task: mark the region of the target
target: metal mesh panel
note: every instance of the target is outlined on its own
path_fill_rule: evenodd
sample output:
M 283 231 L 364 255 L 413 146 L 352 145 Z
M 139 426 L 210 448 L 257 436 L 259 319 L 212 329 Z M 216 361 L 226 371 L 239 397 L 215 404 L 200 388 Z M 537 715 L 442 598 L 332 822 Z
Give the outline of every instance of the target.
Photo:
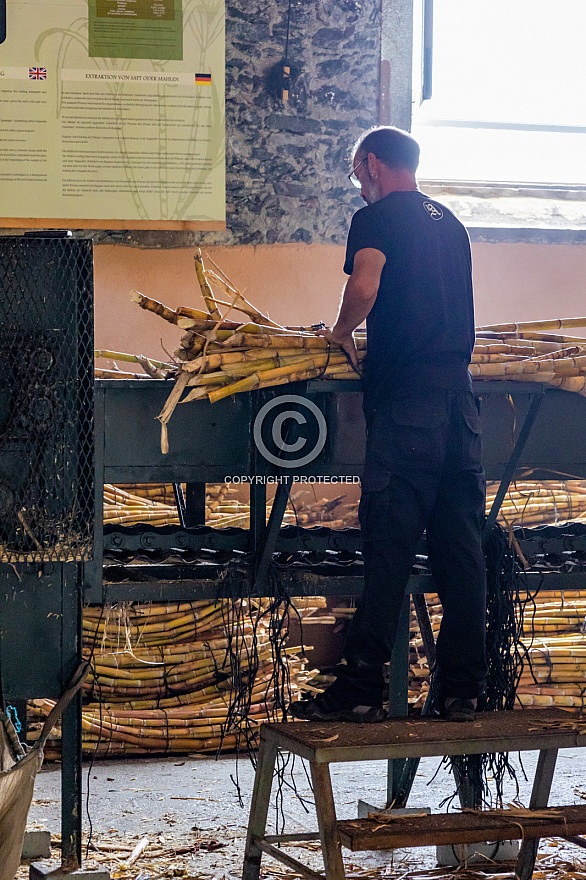
M 94 496 L 93 354 L 93 286 L 91 242 L 53 238 L 0 238 L 0 562 L 60 562 L 91 559 L 93 546 Z

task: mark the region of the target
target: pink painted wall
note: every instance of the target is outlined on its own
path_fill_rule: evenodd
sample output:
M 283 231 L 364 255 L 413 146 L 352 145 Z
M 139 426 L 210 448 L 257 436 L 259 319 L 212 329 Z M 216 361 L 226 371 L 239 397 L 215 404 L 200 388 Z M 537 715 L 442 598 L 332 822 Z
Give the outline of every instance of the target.
M 173 308 L 180 306 L 205 308 L 195 274 L 192 249 L 146 250 L 121 246 L 103 245 L 95 247 L 95 300 L 96 348 L 145 354 L 155 358 L 164 357 L 160 338 L 170 352 L 176 347 L 182 333 L 158 317 L 141 309 L 130 300 L 129 293 L 132 288 Z M 249 301 L 276 321 L 292 325 L 334 321 L 345 278 L 341 268 L 345 250 L 337 245 L 273 245 L 206 248 L 203 255 L 209 254 Z
M 170 353 L 176 348 L 181 334 L 175 327 L 144 311 L 130 301 L 129 292 L 133 288 L 174 308 L 180 306 L 203 307 L 193 267 L 192 249 L 150 250 L 98 244 L 95 249 L 96 348 L 130 352 L 166 359 L 160 341 Z M 586 246 L 575 245 L 507 244 L 482 243 L 473 245 L 473 258 L 477 325 L 586 315 Z M 229 247 L 209 247 L 206 251 L 254 305 L 282 324 L 310 324 L 322 320 L 329 324 L 334 320 L 345 279 L 342 269 L 344 250 L 340 245 L 276 245 Z
M 477 327 L 485 324 L 586 316 L 586 245 L 556 245 L 513 243 L 479 243 L 472 245 Z M 566 335 L 580 335 L 582 331 L 569 330 Z

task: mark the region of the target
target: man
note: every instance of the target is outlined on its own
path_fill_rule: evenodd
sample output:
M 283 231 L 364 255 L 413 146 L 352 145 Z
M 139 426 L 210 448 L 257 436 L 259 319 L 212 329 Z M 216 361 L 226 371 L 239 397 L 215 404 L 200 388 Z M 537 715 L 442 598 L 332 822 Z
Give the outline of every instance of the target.
M 364 592 L 350 627 L 338 678 L 322 695 L 290 705 L 293 716 L 306 720 L 383 721 L 383 664 L 390 659 L 404 595 L 418 543 L 425 530 L 431 572 L 443 606 L 443 619 L 437 643 L 437 677 L 440 715 L 451 721 L 471 721 L 485 683 L 486 576 L 480 536 L 485 504 L 485 486 L 481 460 L 480 425 L 468 371 L 474 340 L 470 244 L 465 228 L 447 208 L 418 191 L 415 174 L 419 157 L 419 145 L 407 132 L 383 126 L 367 133 L 355 148 L 351 177 L 367 204 L 354 215 L 349 232 L 344 270 L 349 276 L 335 326 L 323 334 L 344 349 L 355 365 L 358 361 L 352 332 L 367 318 L 368 348 L 363 380 L 367 441 L 360 511 L 364 565 Z

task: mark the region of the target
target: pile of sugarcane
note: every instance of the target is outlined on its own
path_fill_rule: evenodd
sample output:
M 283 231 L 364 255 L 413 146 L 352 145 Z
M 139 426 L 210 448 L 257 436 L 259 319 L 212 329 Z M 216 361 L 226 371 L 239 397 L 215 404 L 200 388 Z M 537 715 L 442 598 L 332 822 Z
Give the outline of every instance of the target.
M 569 521 L 580 521 L 586 519 L 586 481 L 576 480 L 554 481 L 532 481 L 524 479 L 511 483 L 500 509 L 497 521 L 504 526 L 527 526 L 563 523 Z M 359 528 L 358 509 L 358 502 L 347 502 L 342 498 L 330 501 L 315 502 L 309 506 L 308 516 L 302 506 L 297 507 L 300 522 L 304 524 L 322 523 L 332 528 Z M 490 510 L 499 487 L 499 482 L 487 482 L 486 512 Z
M 523 479 L 511 483 L 499 511 L 498 522 L 505 526 L 515 525 L 531 526 L 536 525 L 555 524 L 570 521 L 579 521 L 586 517 L 586 481 L 580 480 L 550 481 L 534 481 Z M 491 507 L 499 487 L 499 482 L 488 482 L 487 487 L 487 514 Z
M 291 495 L 293 502 L 297 523 L 305 527 L 309 527 L 313 525 L 323 525 L 333 529 L 354 528 L 359 528 L 357 513 L 358 502 L 347 501 L 344 494 L 331 499 L 324 498 L 318 499 L 308 499 L 306 491 Z
M 126 525 L 130 526 L 141 523 L 148 523 L 161 526 L 179 523 L 177 508 L 174 501 L 170 503 L 161 502 L 145 496 L 140 496 L 121 487 L 105 484 L 103 500 L 103 518 L 104 524 Z
M 524 666 L 517 691 L 518 706 L 556 706 L 582 711 L 583 697 L 586 693 L 586 635 L 583 630 L 586 613 L 586 591 L 561 592 L 543 590 L 532 600 L 525 607 L 522 638 L 525 654 Z M 412 607 L 410 626 L 410 667 L 409 698 L 411 705 L 421 705 L 428 691 L 429 671 L 415 614 Z M 441 605 L 436 594 L 426 595 L 434 637 L 437 638 L 441 621 Z M 522 593 L 520 598 L 523 603 L 528 597 Z
M 328 343 L 315 327 L 279 325 L 248 302 L 216 264 L 205 265 L 199 248 L 195 255 L 195 268 L 206 310 L 183 307 L 173 309 L 137 291 L 131 291 L 131 298 L 141 307 L 186 331 L 175 354 L 175 386 L 159 416 L 162 426 L 162 450 L 168 451 L 167 425 L 178 403 L 207 398 L 212 403 L 233 394 L 313 378 L 360 378 L 359 370 L 354 369 L 340 346 Z M 586 327 L 586 318 L 569 318 L 511 324 L 491 325 L 479 328 L 471 366 L 472 375 L 481 379 L 507 378 L 544 383 L 580 393 L 586 393 L 586 338 L 552 334 L 544 331 Z M 362 328 L 354 333 L 360 363 L 366 354 L 366 334 Z M 145 369 L 151 373 L 157 369 L 164 373 L 164 365 L 149 361 Z M 244 322 L 233 319 L 233 312 L 244 314 Z
M 176 525 L 180 523 L 172 484 L 127 484 L 120 486 L 105 484 L 104 489 L 104 523 L 128 525 L 147 523 L 154 525 Z M 283 524 L 301 525 L 307 527 L 314 525 L 325 525 L 334 529 L 358 527 L 357 512 L 358 502 L 345 502 L 345 494 L 332 499 L 322 498 L 311 499 L 306 491 L 291 494 L 291 499 L 283 517 Z M 249 528 L 250 504 L 239 499 L 237 488 L 224 483 L 218 484 L 206 484 L 205 509 L 205 523 L 221 528 L 232 526 Z M 267 502 L 267 518 L 270 513 L 272 501 Z M 184 493 L 186 488 L 183 483 L 181 487 Z
M 579 713 L 583 708 L 583 695 L 586 691 L 586 636 L 584 632 L 584 622 L 586 614 L 586 590 L 562 593 L 558 591 L 541 591 L 536 598 L 534 612 L 530 604 L 526 609 L 524 619 L 524 639 L 530 663 L 525 664 L 517 692 L 520 704 L 524 706 L 555 706 L 572 709 Z M 531 641 L 532 630 L 536 637 Z
M 149 523 L 153 525 L 179 525 L 179 518 L 172 484 L 140 484 L 120 486 L 105 484 L 104 489 L 104 523 L 130 525 Z M 206 485 L 205 506 L 205 523 L 219 527 L 236 526 L 247 526 L 249 519 L 249 505 L 239 501 L 237 490 L 224 483 L 220 484 L 211 483 Z M 184 484 L 181 489 L 185 491 Z
M 586 318 L 581 317 L 483 326 L 478 329 L 470 370 L 473 377 L 489 379 L 502 378 L 543 383 L 566 390 L 586 394 L 586 338 L 552 334 L 543 331 L 586 327 Z
M 518 525 L 555 524 L 568 521 L 579 521 L 586 518 L 586 481 L 573 480 L 561 481 L 532 481 L 522 480 L 511 484 L 499 512 L 498 522 L 505 526 Z M 179 521 L 172 484 L 154 484 L 115 486 L 105 484 L 104 489 L 104 523 L 131 525 L 142 523 L 157 525 L 177 525 Z M 293 493 L 283 519 L 283 524 L 296 524 L 304 526 L 325 525 L 333 529 L 358 528 L 358 501 L 347 501 L 345 494 L 329 500 L 325 498 L 313 499 L 303 492 Z M 224 484 L 206 484 L 205 523 L 219 527 L 236 526 L 249 527 L 250 504 L 239 500 L 237 488 Z M 487 483 L 487 512 L 491 506 L 498 489 L 498 483 Z M 270 500 L 267 506 L 267 517 L 270 512 L 271 504 Z
M 142 523 L 148 523 L 155 526 L 176 525 L 180 522 L 172 484 L 152 484 L 115 486 L 107 484 L 104 487 L 104 523 L 130 526 Z M 231 527 L 249 528 L 250 504 L 239 499 L 237 489 L 226 484 L 206 484 L 205 509 L 205 523 L 218 528 Z M 283 518 L 284 525 L 297 523 L 294 507 L 290 504 Z M 270 499 L 267 503 L 267 519 L 270 514 L 272 503 Z M 185 484 L 180 487 L 185 493 Z
M 339 346 L 330 344 L 310 327 L 285 327 L 275 322 L 248 302 L 218 267 L 210 268 L 204 265 L 200 249 L 195 253 L 195 270 L 207 311 L 184 307 L 174 310 L 136 291 L 131 291 L 131 297 L 139 306 L 156 314 L 186 331 L 174 355 L 177 361 L 175 386 L 159 418 L 162 424 L 162 449 L 168 451 L 166 426 L 178 403 L 207 398 L 213 403 L 232 394 L 316 377 L 335 378 L 351 376 L 355 371 Z M 360 359 L 365 355 L 366 339 L 364 331 L 356 333 Z M 235 311 L 247 316 L 244 322 L 229 317 Z M 211 285 L 229 300 L 218 298 Z
M 228 651 L 231 636 L 228 601 L 201 602 L 167 604 L 86 607 L 83 616 L 83 654 L 92 660 L 92 671 L 84 686 L 84 703 L 82 711 L 83 749 L 85 753 L 108 756 L 130 754 L 205 752 L 234 748 L 238 744 L 239 732 L 229 721 L 233 677 Z M 248 726 L 257 727 L 264 721 L 281 717 L 275 707 L 274 682 L 275 678 L 274 653 L 269 637 L 269 623 L 266 619 L 268 600 L 243 601 L 238 635 L 239 673 L 250 689 L 250 707 L 246 719 Z M 298 647 L 285 648 L 293 699 L 310 676 Z M 50 700 L 34 700 L 30 708 L 33 724 L 28 736 L 31 742 L 39 735 L 40 720 L 47 715 L 53 704 Z M 303 620 L 326 606 L 325 598 L 294 599 L 294 606 Z M 49 747 L 47 757 L 56 757 L 60 732 L 57 728 Z

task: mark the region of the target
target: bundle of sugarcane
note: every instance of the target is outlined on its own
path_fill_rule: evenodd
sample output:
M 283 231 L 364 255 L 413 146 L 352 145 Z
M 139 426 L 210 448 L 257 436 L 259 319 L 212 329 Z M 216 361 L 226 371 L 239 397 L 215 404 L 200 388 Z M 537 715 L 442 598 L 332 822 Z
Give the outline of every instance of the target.
M 138 486 L 115 486 L 107 484 L 104 487 L 104 500 L 103 511 L 104 523 L 130 526 L 142 523 L 148 523 L 155 526 L 178 525 L 180 521 L 171 484 L 146 484 L 142 488 Z M 223 484 L 211 484 L 211 493 L 206 491 L 205 504 L 205 522 L 218 528 L 233 527 L 249 528 L 250 512 L 250 504 L 240 501 L 236 490 Z M 290 503 L 282 519 L 285 525 L 298 523 L 295 507 Z M 267 520 L 272 508 L 272 500 L 268 500 L 266 508 Z
M 138 484 L 125 484 L 119 487 L 136 496 L 167 505 L 175 505 L 175 491 L 172 483 L 156 483 Z M 205 490 L 205 497 L 206 509 L 212 511 L 225 501 L 233 501 L 237 496 L 237 490 L 226 483 L 206 483 Z M 184 494 L 187 486 L 183 482 L 181 488 Z
M 186 331 L 175 354 L 177 365 L 175 386 L 159 416 L 162 426 L 162 450 L 168 451 L 167 424 L 174 410 L 186 391 L 182 402 L 206 398 L 213 402 L 233 394 L 317 377 L 334 378 L 352 376 L 355 372 L 346 355 L 339 346 L 330 344 L 311 327 L 285 327 L 272 320 L 249 303 L 215 264 L 213 269 L 205 266 L 199 248 L 195 255 L 196 274 L 207 311 L 182 307 L 174 310 L 136 291 L 131 291 L 131 297 L 139 306 L 156 314 Z M 364 332 L 358 332 L 357 343 L 360 359 L 365 355 L 366 341 Z M 239 312 L 246 316 L 244 323 L 229 319 L 230 312 Z M 212 286 L 230 301 L 219 300 Z
M 511 483 L 500 509 L 497 521 L 504 526 L 517 525 L 530 526 L 544 524 L 555 524 L 570 521 L 580 521 L 586 519 L 586 481 L 576 480 L 554 481 L 534 481 L 523 479 Z M 333 528 L 359 527 L 357 502 L 346 503 L 343 499 L 323 500 L 309 504 L 296 505 L 299 521 L 303 524 L 311 524 L 322 523 Z M 499 482 L 488 482 L 487 488 L 486 511 L 490 510 L 499 487 Z
M 498 519 L 502 525 L 519 525 L 554 524 L 572 520 L 577 521 L 586 518 L 586 481 L 571 480 L 563 481 L 524 481 L 512 483 L 502 504 Z M 144 522 L 156 525 L 179 524 L 172 484 L 104 486 L 104 523 L 131 525 Z M 296 524 L 304 526 L 325 525 L 333 529 L 358 528 L 358 502 L 346 502 L 345 496 L 308 500 L 305 493 L 294 494 L 283 519 L 284 524 Z M 219 527 L 234 526 L 247 527 L 249 523 L 250 505 L 239 500 L 237 490 L 224 484 L 209 484 L 206 490 L 206 522 Z M 498 490 L 498 483 L 487 483 L 487 512 Z M 269 515 L 271 506 L 270 501 L 266 510 Z
M 532 600 L 525 594 L 520 594 L 521 601 L 529 600 L 524 613 L 522 642 L 525 660 L 517 692 L 519 706 L 558 706 L 582 711 L 582 696 L 586 691 L 586 636 L 582 632 L 586 606 L 586 591 L 573 591 L 564 595 L 561 591 L 547 591 L 543 590 Z M 419 705 L 427 693 L 429 672 L 423 651 L 423 645 L 413 608 L 411 613 L 410 668 L 409 692 L 411 705 Z M 441 605 L 436 595 L 426 595 L 434 634 L 436 639 L 441 621 Z M 535 615 L 531 606 L 535 601 Z
M 473 377 L 484 379 L 506 378 L 543 383 L 586 395 L 586 338 L 552 334 L 544 331 L 586 327 L 586 318 L 566 318 L 509 324 L 489 325 L 478 329 L 470 370 Z
M 499 512 L 498 521 L 504 525 L 524 525 L 555 524 L 568 521 L 577 521 L 586 518 L 586 481 L 576 480 L 554 481 L 533 481 L 522 479 L 511 483 Z M 487 513 L 490 508 L 498 491 L 499 483 L 489 483 L 487 485 Z
M 146 484 L 142 486 L 114 486 L 106 484 L 104 488 L 104 523 L 131 525 L 142 523 L 149 523 L 153 525 L 175 525 L 180 524 L 172 484 Z M 249 517 L 249 505 L 239 501 L 236 490 L 222 484 L 210 484 L 205 497 L 205 521 L 218 527 L 247 525 Z
M 331 345 L 312 327 L 279 325 L 247 301 L 221 270 L 212 261 L 213 269 L 205 266 L 199 248 L 195 255 L 195 267 L 206 311 L 183 307 L 173 309 L 136 291 L 131 291 L 131 297 L 139 306 L 156 314 L 186 331 L 176 352 L 177 366 L 175 386 L 159 416 L 162 426 L 162 450 L 168 451 L 167 425 L 178 403 L 206 398 L 213 403 L 232 394 L 313 378 L 360 378 L 343 351 L 338 345 Z M 493 325 L 480 328 L 471 364 L 472 375 L 481 378 L 510 378 L 546 383 L 563 389 L 586 393 L 586 339 L 546 333 L 546 330 L 586 326 L 586 318 L 569 318 L 515 324 Z M 359 360 L 365 356 L 366 338 L 364 330 L 356 330 L 355 337 Z M 239 312 L 246 316 L 244 323 L 229 319 L 230 312 Z M 218 299 L 214 289 L 226 297 L 228 301 Z
M 229 652 L 231 640 L 228 602 L 193 602 L 168 605 L 122 605 L 115 607 L 89 607 L 83 610 L 83 654 L 92 659 L 92 672 L 84 686 L 84 704 L 82 717 L 83 751 L 102 755 L 198 752 L 234 748 L 238 741 L 239 731 L 230 726 L 230 691 L 233 683 Z M 267 720 L 278 718 L 274 694 L 275 666 L 266 613 L 269 600 L 242 600 L 243 620 L 238 624 L 239 676 L 250 687 L 250 709 L 246 717 L 247 724 L 254 727 Z M 310 674 L 305 670 L 306 660 L 299 653 L 299 647 L 285 648 L 293 697 L 297 696 Z M 327 603 L 321 597 L 293 600 L 296 612 L 303 622 L 323 609 Z M 32 742 L 39 734 L 40 720 L 52 709 L 52 701 L 38 700 L 31 705 L 32 728 L 29 737 Z M 52 754 L 58 746 L 59 732 L 52 737 Z
M 580 633 L 586 616 L 586 591 L 580 590 L 573 590 L 565 594 L 560 591 L 540 591 L 534 598 L 530 598 L 525 608 L 523 619 L 523 635 L 526 642 L 535 634 L 550 633 L 554 634 L 567 632 Z M 522 594 L 522 600 L 528 597 Z
M 119 524 L 131 526 L 140 523 L 149 523 L 153 525 L 163 525 L 178 524 L 179 521 L 175 502 L 167 504 L 131 493 L 121 487 L 105 484 L 103 500 L 103 518 L 104 524 Z
M 324 498 L 318 499 L 307 499 L 307 492 L 303 491 L 291 495 L 297 524 L 307 527 L 314 525 L 324 525 L 334 529 L 358 527 L 357 514 L 358 502 L 347 502 L 344 494 L 331 499 Z
M 525 664 L 517 692 L 518 701 L 521 706 L 556 706 L 571 709 L 578 713 L 583 712 L 586 693 L 586 636 L 581 632 L 571 632 L 559 635 L 555 635 L 533 642 L 527 649 L 530 662 Z

